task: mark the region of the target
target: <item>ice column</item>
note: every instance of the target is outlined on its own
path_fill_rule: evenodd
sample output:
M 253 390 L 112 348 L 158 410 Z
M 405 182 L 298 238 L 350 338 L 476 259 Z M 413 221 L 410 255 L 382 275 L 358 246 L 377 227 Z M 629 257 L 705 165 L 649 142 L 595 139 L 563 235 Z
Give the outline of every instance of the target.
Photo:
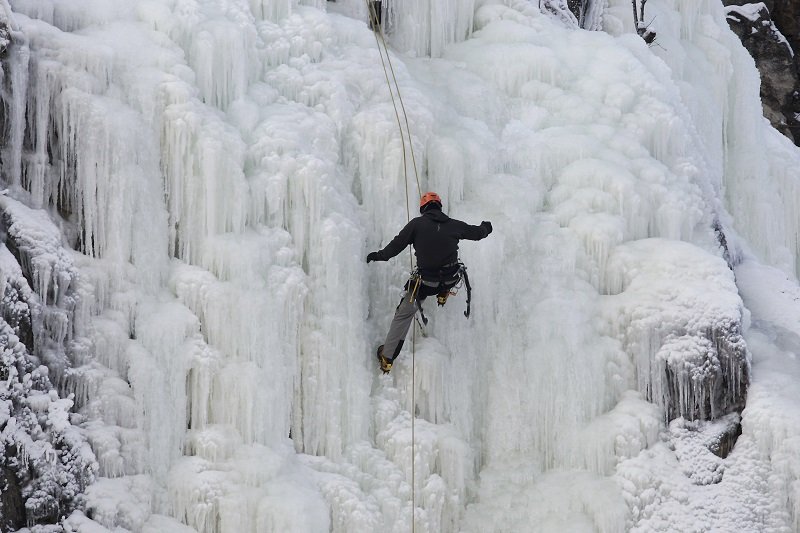
M 476 0 L 388 0 L 387 5 L 388 18 L 387 26 L 392 44 L 401 50 L 434 57 L 440 57 L 448 44 L 465 40 L 471 34 Z

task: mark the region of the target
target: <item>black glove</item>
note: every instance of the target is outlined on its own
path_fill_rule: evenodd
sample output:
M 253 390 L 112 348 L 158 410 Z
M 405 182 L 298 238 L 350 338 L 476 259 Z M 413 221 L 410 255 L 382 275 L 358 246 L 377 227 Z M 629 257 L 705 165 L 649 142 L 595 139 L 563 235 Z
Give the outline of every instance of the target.
M 371 252 L 367 255 L 366 262 L 369 263 L 373 261 L 379 261 L 380 257 L 378 252 Z
M 482 221 L 480 225 L 482 228 L 486 229 L 487 235 L 488 236 L 493 230 L 491 222 L 487 221 Z

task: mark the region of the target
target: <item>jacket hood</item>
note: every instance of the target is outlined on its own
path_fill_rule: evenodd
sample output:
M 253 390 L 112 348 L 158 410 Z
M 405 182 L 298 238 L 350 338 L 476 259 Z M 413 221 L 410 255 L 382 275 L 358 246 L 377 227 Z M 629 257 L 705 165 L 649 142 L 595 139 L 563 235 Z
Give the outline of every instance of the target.
M 445 222 L 451 219 L 440 210 L 436 209 L 429 209 L 424 212 L 422 216 L 428 217 L 432 219 L 437 222 Z

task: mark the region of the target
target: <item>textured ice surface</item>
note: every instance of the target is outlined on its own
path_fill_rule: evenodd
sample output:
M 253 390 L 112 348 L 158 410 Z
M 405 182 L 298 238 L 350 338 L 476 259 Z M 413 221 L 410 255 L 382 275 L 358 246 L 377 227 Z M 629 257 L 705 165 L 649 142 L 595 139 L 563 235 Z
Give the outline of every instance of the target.
M 413 214 L 417 190 L 411 160 L 405 159 L 380 59 L 360 0 L 155 0 L 121 1 L 13 0 L 20 33 L 5 69 L 9 120 L 3 175 L 12 195 L 39 209 L 57 208 L 84 284 L 81 318 L 92 338 L 91 351 L 68 383 L 100 467 L 100 480 L 87 491 L 86 514 L 75 513 L 64 525 L 75 531 L 338 531 L 407 531 L 413 518 L 419 531 L 589 531 L 707 529 L 791 530 L 798 514 L 790 409 L 784 424 L 768 399 L 743 412 L 741 443 L 725 461 L 680 466 L 693 453 L 670 448 L 665 419 L 678 415 L 705 418 L 727 414 L 745 367 L 722 364 L 715 329 L 742 355 L 747 317 L 714 228 L 725 230 L 731 259 L 752 255 L 794 277 L 798 250 L 798 152 L 761 116 L 757 72 L 735 35 L 727 29 L 723 7 L 713 0 L 648 1 L 660 46 L 649 48 L 634 32 L 628 0 L 609 1 L 598 32 L 577 31 L 528 0 L 386 1 L 393 65 L 408 116 L 422 189 L 439 191 L 450 215 L 473 223 L 491 219 L 496 230 L 489 239 L 460 247 L 475 289 L 472 319 L 464 320 L 461 294 L 436 311 L 430 303 L 428 336 L 409 343 L 389 376 L 378 375 L 372 350 L 383 336 L 409 267 L 405 256 L 366 268 L 364 254 L 386 243 L 406 221 L 406 193 Z M 730 370 L 728 386 L 706 406 L 707 379 Z M 681 376 L 676 382 L 663 377 L 666 367 Z M 760 392 L 755 363 L 752 394 Z M 767 336 L 761 354 L 776 349 Z
M 606 281 L 606 318 L 635 364 L 639 390 L 664 409 L 666 417 L 670 419 L 680 416 L 704 419 L 717 418 L 743 406 L 749 374 L 749 356 L 741 333 L 744 309 L 736 290 L 733 274 L 721 258 L 711 256 L 690 245 L 658 239 L 644 239 L 617 246 L 608 262 L 609 277 Z

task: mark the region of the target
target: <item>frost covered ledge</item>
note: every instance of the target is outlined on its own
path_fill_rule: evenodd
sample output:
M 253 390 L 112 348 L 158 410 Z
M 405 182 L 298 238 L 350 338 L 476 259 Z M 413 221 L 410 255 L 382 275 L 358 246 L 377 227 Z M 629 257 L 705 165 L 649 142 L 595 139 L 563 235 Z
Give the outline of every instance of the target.
M 750 359 L 742 334 L 746 311 L 738 292 L 733 273 L 724 259 L 713 256 L 689 243 L 659 239 L 644 239 L 623 244 L 615 248 L 609 259 L 606 286 L 606 320 L 635 365 L 639 390 L 649 399 L 661 407 L 667 422 L 679 417 L 689 420 L 713 420 L 732 413 L 740 413 L 744 407 L 750 371 Z

